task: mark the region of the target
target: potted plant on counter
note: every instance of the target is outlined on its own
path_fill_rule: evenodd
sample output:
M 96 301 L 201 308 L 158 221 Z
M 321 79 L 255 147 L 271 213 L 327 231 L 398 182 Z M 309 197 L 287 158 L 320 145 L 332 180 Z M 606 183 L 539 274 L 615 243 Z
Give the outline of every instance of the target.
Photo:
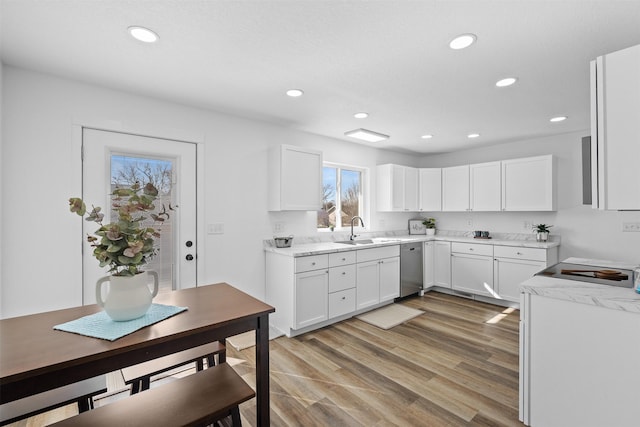
M 100 227 L 92 234 L 87 234 L 87 240 L 93 249 L 93 255 L 99 263 L 100 267 L 108 267 L 109 275 L 98 280 L 96 284 L 96 301 L 113 320 L 121 321 L 131 320 L 144 315 L 151 305 L 152 298 L 158 293 L 158 274 L 153 271 L 142 271 L 141 267 L 157 254 L 157 249 L 154 245 L 154 239 L 161 237 L 158 225 L 170 217 L 164 204 L 158 213 L 154 204 L 159 192 L 151 182 L 142 187 L 138 181 L 127 188 L 121 187 L 115 188 L 112 193 L 112 211 L 115 218 L 111 223 L 103 224 L 104 214 L 99 207 L 93 206 L 84 220 L 97 223 Z M 69 198 L 70 211 L 83 217 L 88 211 L 82 198 Z M 103 301 L 101 286 L 106 280 L 110 284 L 107 296 Z M 148 275 L 154 278 L 154 289 L 150 292 Z M 153 219 L 153 225 L 147 225 L 143 223 L 148 218 Z M 175 209 L 169 203 L 169 210 Z
M 434 235 L 436 226 L 435 224 L 437 219 L 433 218 L 426 218 L 422 223 L 426 228 L 426 234 L 429 235 Z
M 536 232 L 536 241 L 541 242 L 547 242 L 550 230 L 549 230 L 552 226 L 553 225 L 541 224 L 535 224 L 533 227 L 533 231 Z

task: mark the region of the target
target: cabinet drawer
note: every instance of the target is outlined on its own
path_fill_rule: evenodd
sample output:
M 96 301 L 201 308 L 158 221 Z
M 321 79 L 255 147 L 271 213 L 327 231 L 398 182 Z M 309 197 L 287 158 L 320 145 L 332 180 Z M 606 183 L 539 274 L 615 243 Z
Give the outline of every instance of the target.
M 400 252 L 399 245 L 394 245 L 390 246 L 385 246 L 376 248 L 357 250 L 357 263 L 399 256 Z
M 494 256 L 497 257 L 519 259 L 523 259 L 539 261 L 546 261 L 547 257 L 547 250 L 542 248 L 515 247 L 509 246 L 494 246 Z
M 328 304 L 329 308 L 329 318 L 331 318 L 346 314 L 355 311 L 356 303 L 356 288 L 352 289 L 349 289 L 342 291 L 329 294 L 329 300 Z
M 326 268 L 328 268 L 328 256 L 325 254 L 321 255 L 298 257 L 295 260 L 295 272 L 298 273 Z
M 356 264 L 356 250 L 353 251 L 342 252 L 329 254 L 329 267 L 333 267 L 351 264 Z
M 469 254 L 489 256 L 493 256 L 493 246 L 488 244 L 463 243 L 459 242 L 452 242 L 451 250 L 452 252 Z
M 329 292 L 334 292 L 356 287 L 356 265 L 354 264 L 338 267 L 334 267 L 329 269 Z

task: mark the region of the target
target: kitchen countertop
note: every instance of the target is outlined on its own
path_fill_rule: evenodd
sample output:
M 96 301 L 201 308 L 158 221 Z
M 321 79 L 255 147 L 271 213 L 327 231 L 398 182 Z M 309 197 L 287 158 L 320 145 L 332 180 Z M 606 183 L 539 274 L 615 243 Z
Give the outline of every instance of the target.
M 592 305 L 612 309 L 640 313 L 640 295 L 632 288 L 625 288 L 600 284 L 542 276 L 535 276 L 521 284 L 522 292 L 551 298 Z M 562 262 L 609 268 L 634 269 L 634 265 L 609 261 L 578 258 L 568 258 Z
M 423 235 L 385 235 L 377 237 L 371 236 L 359 236 L 356 240 L 372 239 L 375 243 L 354 245 L 338 243 L 334 241 L 323 241 L 311 242 L 305 241 L 297 245 L 295 237 L 291 248 L 278 248 L 266 242 L 264 247 L 265 251 L 295 257 L 324 254 L 401 244 L 410 242 L 433 241 L 444 241 L 470 243 L 523 247 L 540 248 L 545 249 L 555 247 L 560 245 L 559 241 L 538 242 L 534 240 L 521 239 L 521 235 L 503 235 L 488 239 L 478 239 L 463 235 L 449 234 Z M 339 240 L 348 240 L 348 236 L 347 238 Z

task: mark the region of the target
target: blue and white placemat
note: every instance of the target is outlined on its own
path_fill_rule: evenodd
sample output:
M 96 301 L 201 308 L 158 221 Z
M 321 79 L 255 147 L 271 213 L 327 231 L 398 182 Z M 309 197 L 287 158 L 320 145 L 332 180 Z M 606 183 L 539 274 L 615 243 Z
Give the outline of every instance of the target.
M 166 319 L 187 310 L 187 307 L 172 306 L 153 303 L 145 315 L 139 318 L 128 321 L 114 321 L 103 311 L 55 326 L 54 329 L 83 335 L 102 339 L 110 341 L 114 341 L 138 330 Z

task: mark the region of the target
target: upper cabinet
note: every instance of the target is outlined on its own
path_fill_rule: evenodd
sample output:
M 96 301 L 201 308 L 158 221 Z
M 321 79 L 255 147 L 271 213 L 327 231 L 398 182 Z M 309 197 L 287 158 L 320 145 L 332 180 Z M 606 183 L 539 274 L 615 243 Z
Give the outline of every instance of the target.
M 377 205 L 379 211 L 418 211 L 418 170 L 415 168 L 393 164 L 377 165 Z
M 550 155 L 540 156 L 502 161 L 502 211 L 556 211 L 555 171 L 554 157 Z
M 640 154 L 640 45 L 632 47 L 599 57 L 591 63 L 591 128 L 592 150 L 592 204 L 594 208 L 613 210 L 640 210 L 640 173 L 638 173 Z
M 322 152 L 300 147 L 285 145 L 280 145 L 272 149 L 269 154 L 268 172 L 269 176 L 269 196 L 268 205 L 270 211 L 313 211 L 321 208 L 322 198 Z
M 497 211 L 501 210 L 501 161 L 487 163 L 473 164 L 469 165 L 470 187 L 470 210 L 475 211 Z
M 419 211 L 442 211 L 442 168 L 421 168 L 419 171 Z
M 442 211 L 467 211 L 470 209 L 469 188 L 469 165 L 442 168 Z

